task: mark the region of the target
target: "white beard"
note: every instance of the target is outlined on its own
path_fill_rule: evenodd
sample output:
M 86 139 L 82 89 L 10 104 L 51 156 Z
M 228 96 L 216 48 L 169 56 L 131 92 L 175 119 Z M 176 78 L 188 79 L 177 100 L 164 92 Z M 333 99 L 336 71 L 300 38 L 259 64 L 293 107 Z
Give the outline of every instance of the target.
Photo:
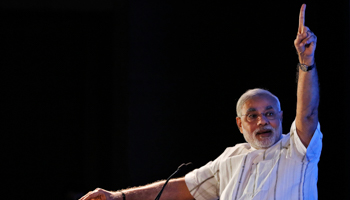
M 278 126 L 277 130 L 275 129 L 269 125 L 263 126 L 265 127 L 257 128 L 253 133 L 249 133 L 242 127 L 244 137 L 247 142 L 253 147 L 257 149 L 265 149 L 270 147 L 280 140 L 282 132 L 282 126 L 280 121 L 279 128 Z M 270 136 L 259 140 L 260 139 L 256 138 L 260 136 L 256 134 L 258 133 L 258 132 L 264 130 L 271 130 L 271 132 L 272 132 Z

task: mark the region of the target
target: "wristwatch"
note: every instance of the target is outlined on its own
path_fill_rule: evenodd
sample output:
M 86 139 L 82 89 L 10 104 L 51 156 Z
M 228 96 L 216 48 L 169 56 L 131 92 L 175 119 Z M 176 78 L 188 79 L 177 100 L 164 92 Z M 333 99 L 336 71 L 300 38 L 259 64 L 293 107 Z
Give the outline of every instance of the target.
M 312 70 L 316 65 L 314 61 L 314 64 L 310 66 L 308 66 L 304 64 L 298 63 L 298 67 L 303 71 L 306 72 Z

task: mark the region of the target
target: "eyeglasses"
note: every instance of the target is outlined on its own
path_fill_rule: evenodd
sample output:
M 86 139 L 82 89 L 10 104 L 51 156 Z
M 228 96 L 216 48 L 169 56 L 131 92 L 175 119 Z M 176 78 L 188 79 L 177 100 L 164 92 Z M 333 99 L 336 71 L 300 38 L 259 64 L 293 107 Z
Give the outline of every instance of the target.
M 269 120 L 273 120 L 277 118 L 277 114 L 273 111 L 269 111 L 265 113 L 261 113 L 255 112 L 249 113 L 245 115 L 241 115 L 244 116 L 246 116 L 247 121 L 250 122 L 255 122 L 258 118 L 259 116 L 261 119 L 262 115 L 266 117 Z

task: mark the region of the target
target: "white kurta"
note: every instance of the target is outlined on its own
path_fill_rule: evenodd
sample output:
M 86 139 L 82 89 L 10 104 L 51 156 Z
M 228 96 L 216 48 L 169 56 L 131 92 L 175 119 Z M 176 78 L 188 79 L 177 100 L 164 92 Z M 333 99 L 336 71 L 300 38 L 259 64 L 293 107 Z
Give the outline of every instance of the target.
M 317 194 L 318 164 L 320 157 L 322 146 L 322 136 L 319 123 L 307 150 L 301 142 L 296 131 L 295 121 L 293 122 L 290 133 L 286 135 L 282 135 L 282 139 L 271 147 L 265 150 L 257 150 L 253 148 L 247 143 L 238 144 L 233 147 L 228 148 L 216 159 L 208 163 L 204 166 L 189 173 L 185 177 L 187 186 L 193 196 L 197 200 L 212 200 L 220 198 L 220 200 L 273 200 L 271 199 L 284 200 L 313 200 L 318 198 Z

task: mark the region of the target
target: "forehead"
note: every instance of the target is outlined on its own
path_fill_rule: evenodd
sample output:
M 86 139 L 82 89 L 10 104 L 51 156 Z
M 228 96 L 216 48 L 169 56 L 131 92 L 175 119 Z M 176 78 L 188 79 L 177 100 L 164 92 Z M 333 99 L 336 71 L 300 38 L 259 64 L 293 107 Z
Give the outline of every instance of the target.
M 277 101 L 274 97 L 267 95 L 257 95 L 259 96 L 254 96 L 254 97 L 246 101 L 243 106 L 242 109 L 243 112 L 252 111 L 262 111 L 270 109 L 273 109 L 278 110 L 278 106 Z

